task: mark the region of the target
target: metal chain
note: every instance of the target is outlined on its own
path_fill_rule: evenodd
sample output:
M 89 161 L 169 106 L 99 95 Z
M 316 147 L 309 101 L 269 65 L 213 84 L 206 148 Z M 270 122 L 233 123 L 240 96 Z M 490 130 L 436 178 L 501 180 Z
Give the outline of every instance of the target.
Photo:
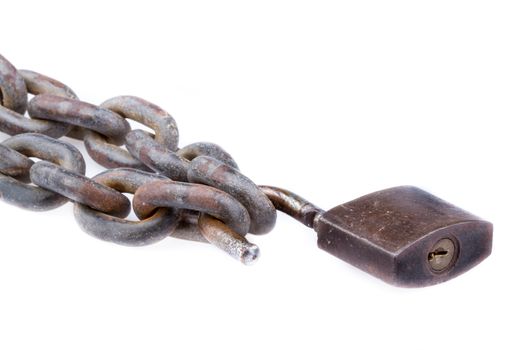
M 13 136 L 0 144 L 0 197 L 13 205 L 32 210 L 50 210 L 70 201 L 74 202 L 74 216 L 83 230 L 94 237 L 122 245 L 140 246 L 153 243 L 170 236 L 211 243 L 247 265 L 259 257 L 259 248 L 245 238 L 246 233 L 263 234 L 272 230 L 276 222 L 276 209 L 283 211 L 310 227 L 322 210 L 293 193 L 276 187 L 258 186 L 241 173 L 234 159 L 217 144 L 203 142 L 195 143 L 179 148 L 179 132 L 174 118 L 160 107 L 135 96 L 120 96 L 109 99 L 98 106 L 80 100 L 71 88 L 56 80 L 32 71 L 17 69 L 0 54 L 0 130 Z M 65 136 L 82 140 L 89 155 L 99 164 L 110 169 L 91 178 L 85 177 L 85 162 L 77 148 L 59 138 Z M 131 119 L 148 127 L 154 131 L 153 135 L 143 130 L 132 130 L 126 119 Z M 126 220 L 132 207 L 139 221 Z M 132 206 L 123 192 L 134 194 Z M 42 159 L 35 163 L 29 157 Z M 29 101 L 28 94 L 35 95 Z

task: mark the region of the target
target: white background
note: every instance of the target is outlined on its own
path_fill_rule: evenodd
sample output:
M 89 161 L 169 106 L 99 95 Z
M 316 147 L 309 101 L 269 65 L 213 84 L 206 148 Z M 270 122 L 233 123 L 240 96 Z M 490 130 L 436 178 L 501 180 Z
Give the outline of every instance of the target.
M 81 232 L 74 221 L 71 204 L 46 213 L 34 213 L 0 203 L 0 349 L 176 349 L 385 348 L 394 349 L 523 348 L 524 280 L 524 250 L 525 142 L 522 121 L 525 111 L 525 9 L 522 1 L 278 1 L 108 2 L 4 1 L 1 6 L 1 53 L 18 67 L 45 73 L 71 86 L 82 99 L 96 104 L 120 94 L 136 94 L 161 106 L 177 118 L 182 145 L 201 140 L 221 144 L 256 183 L 278 185 L 295 191 L 326 209 L 378 189 L 405 184 L 417 185 L 494 223 L 494 252 L 487 260 L 459 278 L 428 289 L 393 288 L 317 249 L 315 233 L 281 214 L 272 234 L 249 238 L 260 246 L 263 255 L 255 265 L 247 268 L 209 245 L 169 239 L 145 248 L 127 248 L 99 241 Z M 89 176 L 103 169 L 87 159 Z

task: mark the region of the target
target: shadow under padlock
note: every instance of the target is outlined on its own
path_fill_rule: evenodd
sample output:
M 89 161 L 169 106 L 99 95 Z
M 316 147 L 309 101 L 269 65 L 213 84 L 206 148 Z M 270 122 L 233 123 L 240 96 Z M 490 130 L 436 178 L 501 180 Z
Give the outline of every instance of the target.
M 372 193 L 338 206 L 326 212 L 319 209 L 305 200 L 287 191 L 272 187 L 260 186 L 278 209 L 294 217 L 308 226 L 314 228 L 318 235 L 318 246 L 333 255 L 391 284 L 406 287 L 422 287 L 446 281 L 470 269 L 490 255 L 492 246 L 492 224 L 477 217 L 419 188 L 408 186 L 396 187 Z

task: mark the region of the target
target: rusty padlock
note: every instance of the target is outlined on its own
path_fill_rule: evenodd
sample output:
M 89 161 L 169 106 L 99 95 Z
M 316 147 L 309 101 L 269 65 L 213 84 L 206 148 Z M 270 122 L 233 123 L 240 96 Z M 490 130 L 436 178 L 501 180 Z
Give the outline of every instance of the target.
M 291 215 L 308 226 L 313 227 L 318 235 L 318 246 L 333 255 L 393 285 L 408 287 L 422 287 L 446 281 L 468 270 L 490 255 L 492 246 L 492 224 L 479 218 L 416 187 L 402 186 L 375 192 L 338 206 L 328 211 L 324 212 L 305 200 L 290 193 L 277 195 L 277 189 L 262 188 L 279 209 Z

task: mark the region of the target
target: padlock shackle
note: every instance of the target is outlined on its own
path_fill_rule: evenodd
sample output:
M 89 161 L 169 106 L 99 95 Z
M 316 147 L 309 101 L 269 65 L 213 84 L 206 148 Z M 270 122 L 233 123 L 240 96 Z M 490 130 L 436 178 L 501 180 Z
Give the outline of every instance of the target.
M 315 219 L 324 213 L 324 211 L 307 200 L 292 192 L 281 188 L 270 186 L 258 186 L 261 190 L 270 200 L 276 209 L 287 214 L 308 227 L 313 229 L 314 225 Z

